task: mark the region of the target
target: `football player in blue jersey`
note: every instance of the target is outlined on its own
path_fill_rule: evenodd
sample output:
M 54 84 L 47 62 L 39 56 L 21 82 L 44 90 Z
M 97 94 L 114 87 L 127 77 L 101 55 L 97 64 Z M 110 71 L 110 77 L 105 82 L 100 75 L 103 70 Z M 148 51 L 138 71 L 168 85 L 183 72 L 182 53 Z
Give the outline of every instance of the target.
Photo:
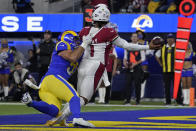
M 48 71 L 42 79 L 40 84 L 39 87 L 38 87 L 27 80 L 23 83 L 33 88 L 38 89 L 39 89 L 39 94 L 41 101 L 36 101 L 32 100 L 30 95 L 28 92 L 23 95 L 22 102 L 26 104 L 30 107 L 32 107 L 43 113 L 47 114 L 53 117 L 57 117 L 61 114 L 60 110 L 61 110 L 62 101 L 65 101 L 69 103 L 70 109 L 74 118 L 73 119 L 73 125 L 76 126 L 90 127 L 94 127 L 94 125 L 87 121 L 86 121 L 80 117 L 80 98 L 78 94 L 73 87 L 67 80 L 74 72 L 77 69 L 78 65 L 78 61 L 82 55 L 87 45 L 91 43 L 91 39 L 87 36 L 83 37 L 83 41 L 81 45 L 81 42 L 79 38 L 77 33 L 73 31 L 65 31 L 58 38 L 59 42 L 57 42 L 55 49 L 54 49 Z M 53 121 L 49 121 L 45 124 L 49 126 L 54 124 Z M 65 121 L 62 122 L 62 124 L 67 125 Z

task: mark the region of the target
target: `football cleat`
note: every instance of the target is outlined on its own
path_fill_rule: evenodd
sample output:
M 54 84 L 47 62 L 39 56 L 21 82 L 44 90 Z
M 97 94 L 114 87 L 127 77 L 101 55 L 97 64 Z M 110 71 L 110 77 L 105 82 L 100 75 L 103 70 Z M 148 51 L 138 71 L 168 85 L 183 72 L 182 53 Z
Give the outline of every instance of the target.
M 59 122 L 60 126 L 62 126 L 68 127 L 70 125 L 66 122 L 65 118 L 64 120 L 61 120 L 60 124 Z
M 28 92 L 24 93 L 21 101 L 21 102 L 25 104 L 28 104 L 32 102 L 32 99 L 29 93 Z
M 91 128 L 95 127 L 93 124 L 87 121 L 82 118 L 73 118 L 73 122 L 71 123 L 75 126 L 73 127 L 78 127 Z
M 55 124 L 59 124 L 54 120 L 50 120 L 46 122 L 45 126 L 50 126 L 51 127 L 55 125 Z M 66 120 L 61 120 L 63 121 L 60 121 L 59 125 L 61 126 L 68 127 L 69 126 L 66 122 Z
M 69 126 L 66 122 L 66 120 L 63 114 L 61 113 L 59 113 L 57 117 L 50 119 L 52 120 L 47 121 L 45 125 L 48 126 L 54 126 L 56 124 L 60 124 L 60 126 Z

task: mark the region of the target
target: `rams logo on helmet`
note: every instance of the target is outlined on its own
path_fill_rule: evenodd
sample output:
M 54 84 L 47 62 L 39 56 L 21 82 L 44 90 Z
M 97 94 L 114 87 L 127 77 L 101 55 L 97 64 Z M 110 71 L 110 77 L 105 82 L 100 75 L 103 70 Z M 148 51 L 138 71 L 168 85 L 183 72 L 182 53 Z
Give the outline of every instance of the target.
M 77 33 L 73 31 L 69 30 L 65 31 L 59 35 L 58 40 L 59 41 L 65 41 L 71 45 L 75 48 L 79 46 L 81 43 L 81 41 Z

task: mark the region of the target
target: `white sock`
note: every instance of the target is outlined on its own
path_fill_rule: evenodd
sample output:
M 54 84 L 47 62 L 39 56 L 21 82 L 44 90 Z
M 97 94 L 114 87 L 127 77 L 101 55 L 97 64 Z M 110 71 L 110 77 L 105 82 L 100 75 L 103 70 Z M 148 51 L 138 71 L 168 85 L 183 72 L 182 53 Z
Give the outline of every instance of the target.
M 69 112 L 70 112 L 69 103 L 66 103 L 62 109 L 61 111 L 64 113 Z
M 99 102 L 103 102 L 104 104 L 105 99 L 105 95 L 106 91 L 105 88 L 102 87 L 98 89 L 99 95 Z
M 141 85 L 141 98 L 145 97 L 144 96 L 146 83 L 146 79 Z
M 187 93 L 186 91 L 187 95 L 186 98 L 187 96 L 187 102 L 186 102 L 189 106 L 190 102 L 190 89 L 187 89 Z
M 105 103 L 105 97 L 106 93 L 106 89 L 105 86 L 102 90 L 102 96 L 103 94 L 102 98 L 102 102 Z
M 62 111 L 63 117 L 64 120 L 66 118 L 67 119 L 71 114 L 69 103 L 68 103 L 63 107 Z M 80 104 L 81 106 L 85 105 L 85 102 L 83 98 L 81 96 L 80 99 Z
M 2 88 L 4 88 L 4 95 L 5 97 L 8 96 L 9 88 L 10 87 L 6 86 Z
M 186 89 L 182 89 L 183 93 L 183 104 L 186 104 L 187 99 L 186 101 L 187 97 L 186 94 L 187 96 Z
M 98 90 L 99 96 L 99 101 L 97 102 L 101 102 L 102 98 L 103 94 L 102 96 L 103 92 L 102 94 L 102 90 L 101 86 Z
M 83 98 L 81 96 L 80 99 L 80 104 L 81 106 L 85 105 L 85 102 Z

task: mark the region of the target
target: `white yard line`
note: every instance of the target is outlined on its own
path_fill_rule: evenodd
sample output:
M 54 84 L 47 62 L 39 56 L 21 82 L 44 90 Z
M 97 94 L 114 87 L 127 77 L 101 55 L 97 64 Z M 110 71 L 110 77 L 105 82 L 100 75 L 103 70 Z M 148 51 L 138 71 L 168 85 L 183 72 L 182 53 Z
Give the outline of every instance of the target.
M 172 106 L 158 105 L 123 105 L 109 104 L 87 104 L 86 106 L 92 107 L 96 106 L 105 107 L 158 107 L 173 108 L 192 108 L 188 106 L 178 106 L 170 105 Z M 12 103 L 6 102 L 8 103 L 4 102 L 0 102 L 0 105 L 26 105 L 22 103 Z M 63 105 L 65 105 L 64 103 Z
M 103 107 L 101 106 L 108 107 L 158 107 L 173 108 L 180 108 L 178 107 L 185 108 L 189 108 L 189 106 L 178 106 L 172 105 L 168 106 L 162 105 L 120 105 L 106 104 L 88 104 L 85 106 L 98 106 Z
M 26 105 L 22 103 L 14 103 L 4 102 L 0 102 L 0 105 Z

